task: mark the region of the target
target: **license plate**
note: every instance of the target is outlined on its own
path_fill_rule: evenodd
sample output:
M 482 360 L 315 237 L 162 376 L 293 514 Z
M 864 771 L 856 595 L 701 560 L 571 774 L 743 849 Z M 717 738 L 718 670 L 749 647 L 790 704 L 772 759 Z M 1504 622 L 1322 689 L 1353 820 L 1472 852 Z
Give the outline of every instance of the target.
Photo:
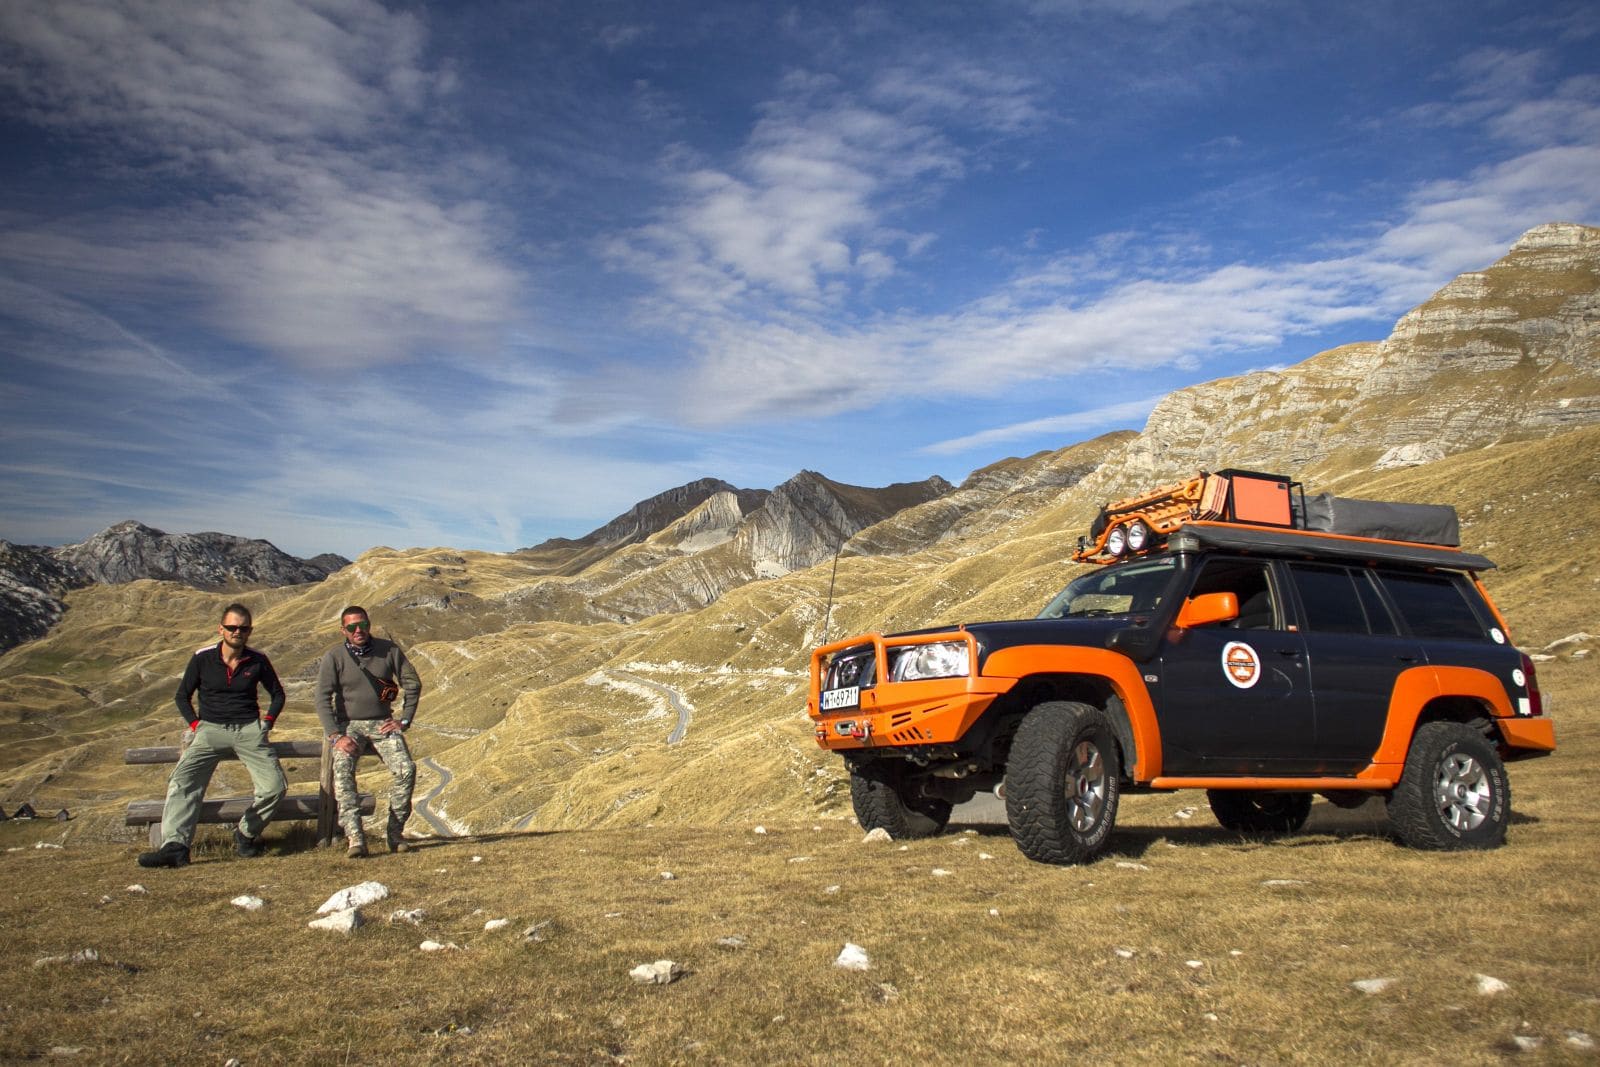
M 821 694 L 820 701 L 821 710 L 826 711 L 858 706 L 860 701 L 860 686 L 853 686 L 844 688 L 825 691 Z

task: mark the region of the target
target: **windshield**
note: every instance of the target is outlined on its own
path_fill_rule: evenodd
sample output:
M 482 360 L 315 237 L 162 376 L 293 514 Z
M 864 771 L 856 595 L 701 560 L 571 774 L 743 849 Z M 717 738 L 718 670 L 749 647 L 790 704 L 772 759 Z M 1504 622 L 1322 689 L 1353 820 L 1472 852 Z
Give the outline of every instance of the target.
M 1038 617 L 1049 619 L 1150 613 L 1159 606 L 1177 566 L 1176 556 L 1165 556 L 1099 568 L 1074 580 L 1045 607 Z

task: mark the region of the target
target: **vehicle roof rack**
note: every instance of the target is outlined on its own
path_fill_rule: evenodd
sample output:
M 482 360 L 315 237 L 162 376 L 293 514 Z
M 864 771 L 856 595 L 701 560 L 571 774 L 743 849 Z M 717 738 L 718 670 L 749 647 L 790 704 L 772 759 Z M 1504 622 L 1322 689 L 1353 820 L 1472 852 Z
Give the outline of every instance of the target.
M 1251 547 L 1365 558 L 1379 558 L 1472 570 L 1493 568 L 1491 561 L 1459 551 L 1459 524 L 1454 507 L 1342 498 L 1326 493 L 1308 498 L 1300 482 L 1281 475 L 1228 467 L 1104 505 L 1092 524 L 1088 537 L 1080 537 L 1073 561 L 1106 564 L 1131 556 L 1198 544 L 1220 544 L 1221 535 L 1210 531 L 1179 543 L 1173 540 L 1179 532 L 1204 523 L 1209 531 L 1228 529 L 1239 531 L 1230 547 Z

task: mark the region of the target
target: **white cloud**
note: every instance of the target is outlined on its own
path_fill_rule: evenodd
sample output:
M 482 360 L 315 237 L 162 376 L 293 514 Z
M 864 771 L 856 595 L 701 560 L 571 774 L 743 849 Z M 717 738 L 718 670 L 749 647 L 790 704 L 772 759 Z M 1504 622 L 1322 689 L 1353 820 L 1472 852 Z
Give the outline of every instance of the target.
M 193 301 L 224 335 L 308 365 L 351 357 L 387 362 L 441 347 L 463 352 L 488 349 L 517 318 L 522 281 L 501 247 L 502 221 L 484 200 L 472 197 L 468 170 L 402 141 L 428 129 L 418 114 L 450 79 L 421 65 L 422 30 L 415 18 L 364 0 L 268 0 L 187 6 L 132 0 L 111 4 L 53 0 L 0 7 L 0 35 L 12 60 L 0 88 L 23 100 L 32 119 L 45 125 L 114 138 L 123 158 L 153 160 L 157 170 L 184 174 L 180 182 L 164 183 L 168 204 L 56 217 L 46 233 L 13 230 L 0 237 L 0 260 L 40 271 L 59 291 L 85 296 L 165 287 L 164 297 Z M 223 194 L 200 183 L 225 182 Z
M 1144 422 L 1161 398 L 1149 397 L 1074 413 L 1031 420 L 1011 425 L 993 428 L 934 443 L 918 449 L 922 454 L 949 455 L 985 449 L 1007 442 L 1045 435 L 1057 437 L 1101 431 L 1110 428 L 1128 428 Z
M 970 152 L 957 143 L 954 133 L 962 128 L 1014 132 L 1042 121 L 1030 87 L 1024 80 L 965 63 L 935 70 L 890 66 L 859 93 L 848 92 L 832 78 L 795 72 L 784 78 L 780 93 L 765 104 L 748 137 L 728 166 L 713 166 L 681 147 L 664 161 L 673 200 L 652 223 L 610 242 L 605 251 L 614 265 L 649 276 L 685 313 L 715 315 L 741 302 L 812 309 L 833 308 L 852 295 L 895 274 L 901 259 L 925 249 L 932 235 L 905 231 L 893 221 L 908 205 L 927 202 L 968 171 Z
M 1346 241 L 1338 256 L 1212 266 L 1213 249 L 1183 237 L 1168 242 L 1131 232 L 1110 234 L 1096 246 L 1031 268 L 962 307 L 940 315 L 893 314 L 857 326 L 799 305 L 730 298 L 752 296 L 743 285 L 726 288 L 718 311 L 696 319 L 681 305 L 679 324 L 697 345 L 693 372 L 677 403 L 688 419 L 702 425 L 828 415 L 951 395 L 994 395 L 1030 382 L 1057 381 L 1098 370 L 1200 367 L 1214 355 L 1267 351 L 1342 323 L 1399 316 L 1457 273 L 1490 265 L 1525 230 L 1546 221 L 1594 219 L 1600 212 L 1600 103 L 1587 100 L 1594 88 L 1587 79 L 1565 82 L 1548 98 L 1528 96 L 1538 59 L 1498 52 L 1478 56 L 1476 69 L 1484 74 L 1476 120 L 1492 129 L 1515 123 L 1517 115 L 1560 116 L 1566 125 L 1555 145 L 1509 155 L 1458 178 L 1419 185 L 1404 203 L 1398 219 L 1364 242 Z M 814 240 L 796 241 L 813 254 L 789 268 L 815 292 L 824 273 L 865 262 L 848 258 L 841 238 L 836 247 Z M 771 229 L 729 211 L 730 230 L 765 235 L 735 259 L 757 260 L 788 231 L 789 219 L 753 208 Z M 702 246 L 681 228 L 675 232 L 694 268 L 679 277 L 730 284 L 713 257 L 696 257 Z M 855 193 L 856 220 L 872 216 L 871 196 Z M 826 182 L 836 195 L 852 196 L 837 173 Z M 1489 96 L 1490 86 L 1512 95 Z
M 15 0 L 0 7 L 0 37 L 9 61 L 0 67 L 0 84 L 25 100 L 33 120 L 56 127 L 100 129 L 137 144 L 167 151 L 180 146 L 199 152 L 269 141 L 299 142 L 310 138 L 365 136 L 421 105 L 445 80 L 418 65 L 424 34 L 414 16 L 390 11 L 372 0 L 217 0 L 196 6 L 151 0 Z

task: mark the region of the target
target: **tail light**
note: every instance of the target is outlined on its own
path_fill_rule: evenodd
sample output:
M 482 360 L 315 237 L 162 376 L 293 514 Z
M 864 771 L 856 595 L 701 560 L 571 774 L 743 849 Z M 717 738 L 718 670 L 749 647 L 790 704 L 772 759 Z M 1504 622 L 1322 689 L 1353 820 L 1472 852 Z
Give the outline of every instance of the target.
M 1533 660 L 1526 654 L 1522 654 L 1520 658 L 1521 668 L 1526 680 L 1525 687 L 1527 691 L 1527 709 L 1525 714 L 1532 717 L 1542 716 L 1544 712 L 1542 697 L 1539 690 Z

